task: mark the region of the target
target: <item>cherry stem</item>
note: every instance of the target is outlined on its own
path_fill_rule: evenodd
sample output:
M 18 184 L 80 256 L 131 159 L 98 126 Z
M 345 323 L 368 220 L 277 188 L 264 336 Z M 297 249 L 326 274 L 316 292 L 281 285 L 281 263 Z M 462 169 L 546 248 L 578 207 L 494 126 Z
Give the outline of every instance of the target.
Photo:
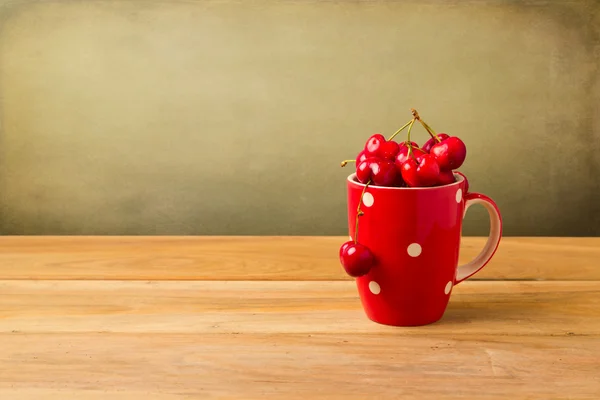
M 413 126 L 416 119 L 416 116 L 411 122 L 409 126 L 407 136 L 408 156 L 411 157 L 417 162 L 417 160 L 415 156 L 414 156 L 412 143 L 411 140 L 411 131 Z
M 413 149 L 415 150 L 419 150 L 424 152 L 426 151 L 422 150 L 424 149 L 418 146 L 414 146 L 413 144 Z M 405 147 L 408 147 L 409 141 L 404 141 L 403 144 L 407 146 Z
M 356 162 L 356 160 L 344 160 L 340 163 L 341 167 L 345 167 L 348 163 Z
M 359 217 L 360 217 L 365 214 L 362 212 L 360 207 L 362 203 L 363 197 L 365 193 L 367 188 L 371 182 L 371 180 L 369 180 L 365 185 L 361 194 L 358 205 L 357 210 L 356 220 L 355 227 L 355 236 L 354 241 L 357 245 L 358 243 L 359 222 Z
M 422 120 L 420 120 L 420 121 L 423 126 L 427 131 L 438 143 L 442 141 L 441 140 L 437 135 L 434 130 Z
M 414 119 L 419 120 L 419 121 L 429 134 L 432 138 L 434 138 L 438 143 L 442 141 L 441 140 L 437 135 L 433 129 L 426 124 L 420 117 L 416 109 L 411 109 L 411 112 L 414 118 Z
M 389 141 L 390 141 L 403 130 L 412 123 L 413 120 L 411 120 L 395 132 L 388 140 Z

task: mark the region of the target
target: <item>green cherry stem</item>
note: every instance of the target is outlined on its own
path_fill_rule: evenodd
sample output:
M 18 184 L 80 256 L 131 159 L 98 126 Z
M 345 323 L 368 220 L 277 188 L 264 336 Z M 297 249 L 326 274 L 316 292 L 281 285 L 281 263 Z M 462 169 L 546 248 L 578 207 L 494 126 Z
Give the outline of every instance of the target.
M 433 129 L 426 124 L 423 120 L 419 119 L 420 122 L 427 131 L 438 143 L 442 141 L 441 140 L 437 135 Z
M 344 160 L 340 163 L 341 167 L 345 167 L 348 163 L 352 163 L 357 161 L 355 160 Z
M 365 185 L 361 194 L 358 205 L 355 226 L 355 234 L 354 241 L 357 245 L 358 243 L 359 222 L 359 218 L 364 214 L 361 209 L 362 200 L 367 188 L 371 182 L 371 180 L 369 180 Z
M 403 130 L 412 123 L 413 120 L 412 120 L 408 122 L 394 133 L 394 134 L 387 140 L 390 141 Z
M 442 141 L 441 140 L 437 135 L 420 117 L 417 111 L 413 107 L 411 110 L 412 116 L 413 114 L 414 119 L 419 120 L 419 121 L 429 134 L 431 137 L 435 139 L 438 143 Z
M 416 162 L 417 161 L 415 156 L 414 156 L 412 143 L 411 140 L 411 131 L 413 126 L 416 119 L 415 117 L 411 122 L 409 126 L 407 136 L 408 156 L 413 158 Z
M 416 146 L 412 146 L 413 150 L 419 150 L 425 152 L 422 147 Z M 405 142 L 402 143 L 405 144 L 408 148 L 409 141 L 405 141 Z

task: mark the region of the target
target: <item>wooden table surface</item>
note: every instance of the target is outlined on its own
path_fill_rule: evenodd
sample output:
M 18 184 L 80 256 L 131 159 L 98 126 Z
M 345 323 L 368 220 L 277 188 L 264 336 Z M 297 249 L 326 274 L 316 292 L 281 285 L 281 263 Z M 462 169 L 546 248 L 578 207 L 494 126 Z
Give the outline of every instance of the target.
M 174 400 L 194 399 L 600 399 L 600 238 L 504 238 L 494 260 L 478 274 L 454 289 L 447 312 L 440 322 L 424 327 L 396 328 L 375 324 L 364 317 L 353 281 L 343 274 L 337 258 L 341 237 L 0 237 L 0 399 L 108 399 Z M 483 246 L 484 238 L 464 238 L 461 259 L 466 262 Z

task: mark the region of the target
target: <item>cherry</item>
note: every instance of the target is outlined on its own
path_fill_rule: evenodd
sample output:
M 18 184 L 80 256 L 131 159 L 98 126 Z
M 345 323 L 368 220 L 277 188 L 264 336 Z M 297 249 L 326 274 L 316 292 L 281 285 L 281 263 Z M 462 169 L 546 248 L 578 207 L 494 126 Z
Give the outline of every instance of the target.
M 365 154 L 365 150 L 363 150 L 357 155 L 356 160 L 356 166 L 357 166 L 363 161 L 369 157 Z
M 397 142 L 391 141 L 386 141 L 379 147 L 378 154 L 381 158 L 391 161 L 395 161 L 394 160 L 399 151 L 399 146 Z
M 407 186 L 402 177 L 401 172 L 397 167 L 397 169 L 396 178 L 392 186 L 397 187 L 405 187 Z
M 408 153 L 409 153 L 409 149 L 405 144 L 404 146 L 400 146 L 400 150 L 395 160 L 395 164 L 398 172 L 401 173 L 402 168 L 402 164 L 409 158 Z M 413 153 L 416 159 L 418 157 L 426 154 L 425 152 L 415 147 L 413 147 Z
M 403 163 L 401 170 L 402 177 L 409 187 L 422 187 L 433 186 L 438 183 L 440 171 L 439 166 L 435 158 L 432 155 L 426 154 L 418 157 L 416 160 L 412 157 Z
M 370 166 L 371 172 L 371 177 L 372 181 L 375 185 L 382 186 L 392 186 L 396 180 L 397 175 L 397 171 L 395 165 L 392 161 L 382 160 L 371 162 Z
M 424 144 L 422 148 L 425 152 L 429 153 L 431 149 L 434 145 L 438 143 L 436 139 L 432 137 Z M 442 141 L 450 137 L 450 136 L 444 133 L 437 134 L 437 135 L 441 142 Z
M 356 176 L 359 181 L 364 184 L 371 180 L 371 173 L 372 175 L 371 167 L 371 163 L 378 161 L 378 159 L 374 157 L 369 157 L 358 164 L 356 170 Z
M 442 170 L 451 170 L 459 168 L 463 163 L 466 157 L 466 147 L 463 141 L 457 137 L 452 136 L 434 145 L 429 152 L 436 158 L 439 165 Z
M 339 251 L 340 260 L 341 262 L 341 257 L 343 253 L 348 249 L 346 248 L 355 242 L 351 240 L 342 244 Z
M 386 142 L 386 140 L 384 136 L 380 134 L 374 134 L 367 140 L 364 151 L 369 156 L 378 155 L 378 153 L 382 144 Z
M 355 243 L 354 241 L 348 241 L 343 244 L 340 249 L 339 254 L 340 261 L 346 273 L 352 277 L 359 277 L 367 274 L 375 263 L 374 257 L 369 249 L 365 246 L 359 243 Z
M 361 153 L 368 157 L 373 156 L 378 157 L 392 161 L 398 152 L 399 148 L 398 143 L 392 140 L 388 141 L 380 134 L 376 134 L 371 136 L 367 142 L 363 151 L 359 154 L 359 158 Z
M 447 170 L 442 170 L 439 175 L 438 184 L 441 185 L 445 185 L 450 184 L 455 182 L 455 177 L 453 171 Z

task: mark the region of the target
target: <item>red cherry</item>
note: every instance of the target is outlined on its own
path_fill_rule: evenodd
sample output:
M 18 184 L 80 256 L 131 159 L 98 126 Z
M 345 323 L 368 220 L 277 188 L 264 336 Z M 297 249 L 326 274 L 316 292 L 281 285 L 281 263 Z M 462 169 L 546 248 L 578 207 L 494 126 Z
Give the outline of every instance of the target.
M 403 179 L 402 178 L 401 172 L 397 169 L 396 178 L 393 184 L 391 185 L 394 187 L 405 187 L 407 186 Z
M 442 170 L 439 175 L 438 184 L 441 185 L 445 185 L 450 184 L 455 182 L 455 177 L 453 171 L 446 170 Z
M 378 186 L 392 186 L 396 180 L 397 175 L 397 171 L 394 163 L 390 161 L 384 160 L 378 160 L 370 164 L 371 172 L 371 178 L 374 184 Z
M 416 173 L 417 165 L 414 159 L 410 159 L 401 164 L 401 175 L 403 179 L 409 187 L 418 186 L 418 178 Z
M 364 151 L 368 156 L 377 155 L 382 144 L 386 142 L 386 140 L 384 136 L 380 134 L 374 134 L 367 140 Z
M 339 252 L 340 260 L 342 255 L 346 250 L 349 245 L 354 243 L 355 242 L 351 240 L 351 241 L 344 242 L 340 248 Z
M 365 246 L 359 243 L 354 243 L 354 241 L 348 241 L 343 244 L 340 249 L 339 254 L 340 261 L 345 271 L 349 276 L 354 277 L 362 276 L 368 273 L 374 264 L 375 262 L 374 258 L 370 250 Z
M 431 149 L 434 145 L 438 143 L 435 139 L 436 138 L 431 138 L 423 145 L 422 149 L 426 151 L 425 152 L 429 153 Z M 444 133 L 439 133 L 441 134 L 437 134 L 437 135 L 441 141 L 442 141 L 450 137 L 450 136 Z
M 366 154 L 365 155 L 365 150 L 363 150 L 357 155 L 356 160 L 356 166 L 357 166 L 363 161 L 368 158 Z
M 442 170 L 451 170 L 459 168 L 463 163 L 466 157 L 466 147 L 463 141 L 457 137 L 452 136 L 446 139 L 441 142 L 436 144 L 431 148 L 430 153 L 436 158 L 439 165 Z
M 428 153 L 417 158 L 416 162 L 412 157 L 403 163 L 401 171 L 402 177 L 409 187 L 424 187 L 433 186 L 438 183 L 440 169 L 435 158 Z
M 397 142 L 393 141 L 386 141 L 385 143 L 381 144 L 380 149 L 379 147 L 378 155 L 382 158 L 390 161 L 394 161 L 395 158 L 399 151 L 399 146 Z
M 409 150 L 407 146 L 401 146 L 398 155 L 396 156 L 395 163 L 398 172 L 401 173 L 402 168 L 402 164 L 409 158 L 408 154 Z M 417 158 L 428 153 L 423 152 L 423 151 L 413 147 L 413 153 L 415 157 L 416 158 Z
M 372 162 L 378 161 L 378 159 L 374 157 L 369 157 L 358 164 L 356 170 L 356 176 L 359 181 L 364 184 L 371 180 L 371 176 L 372 172 L 370 166 Z

